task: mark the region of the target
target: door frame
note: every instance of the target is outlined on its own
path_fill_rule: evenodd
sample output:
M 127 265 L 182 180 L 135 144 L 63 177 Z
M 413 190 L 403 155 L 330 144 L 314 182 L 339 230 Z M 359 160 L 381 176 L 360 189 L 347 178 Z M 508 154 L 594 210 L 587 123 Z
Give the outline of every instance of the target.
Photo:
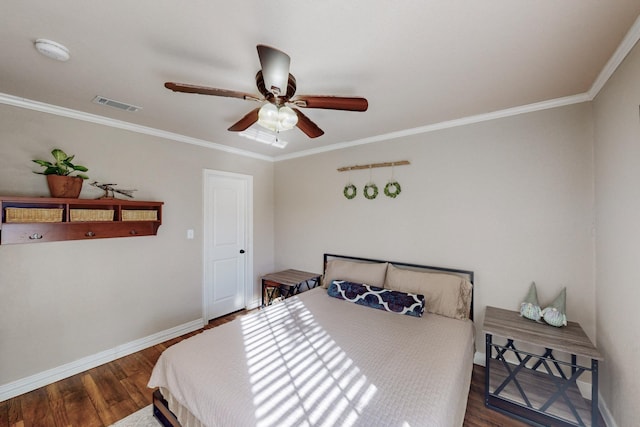
M 203 247 L 202 256 L 202 313 L 204 325 L 208 324 L 210 308 L 208 304 L 209 298 L 209 291 L 207 285 L 206 267 L 209 254 L 207 236 L 208 236 L 207 215 L 211 215 L 208 209 L 209 204 L 207 200 L 210 193 L 210 178 L 230 178 L 240 180 L 244 183 L 246 192 L 245 208 L 245 240 L 244 244 L 245 248 L 245 269 L 244 273 L 245 281 L 244 285 L 245 309 L 253 300 L 254 289 L 253 266 L 253 176 L 243 174 L 207 169 L 203 169 L 203 184 L 202 188 L 203 194 L 203 218 L 202 223 L 203 236 L 202 243 Z

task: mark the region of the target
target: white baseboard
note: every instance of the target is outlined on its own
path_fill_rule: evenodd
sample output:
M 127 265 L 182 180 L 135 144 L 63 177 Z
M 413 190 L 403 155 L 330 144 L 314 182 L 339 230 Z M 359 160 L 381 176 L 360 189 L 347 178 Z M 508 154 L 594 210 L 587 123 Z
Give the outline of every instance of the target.
M 605 401 L 600 393 L 598 393 L 599 400 L 598 402 L 598 406 L 603 419 L 607 427 L 616 427 L 618 426 L 613 417 Z
M 257 308 L 261 306 L 261 301 L 260 299 L 256 299 L 249 303 L 246 307 L 247 310 L 251 310 Z
M 618 427 L 605 401 L 599 391 L 598 396 L 598 406 L 604 421 L 607 427 Z M 591 384 L 583 381 L 576 381 L 578 388 L 585 399 L 591 399 Z M 474 357 L 474 364 L 485 367 L 486 361 L 485 353 L 475 352 Z
M 474 364 L 485 367 L 486 363 L 486 360 L 485 353 L 483 353 L 476 351 L 474 355 Z
M 101 365 L 171 339 L 202 328 L 204 324 L 202 318 L 150 335 L 83 358 L 6 384 L 0 385 L 0 402 L 28 392 Z

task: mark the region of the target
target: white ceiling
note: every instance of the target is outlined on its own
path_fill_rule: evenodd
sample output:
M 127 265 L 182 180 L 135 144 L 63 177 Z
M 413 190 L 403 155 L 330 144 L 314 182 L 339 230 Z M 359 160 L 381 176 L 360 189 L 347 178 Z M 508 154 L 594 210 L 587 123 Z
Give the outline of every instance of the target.
M 17 105 L 25 99 L 27 106 L 47 110 L 50 105 L 72 110 L 53 110 L 93 121 L 95 115 L 113 119 L 115 125 L 135 124 L 133 129 L 164 135 L 167 131 L 183 141 L 228 147 L 280 159 L 338 144 L 366 142 L 439 123 L 588 93 L 640 15 L 639 0 L 465 0 L 269 0 L 217 1 L 139 0 L 133 1 L 17 0 L 3 2 L 0 20 L 1 55 L 0 102 Z M 260 66 L 255 45 L 266 44 L 287 52 L 291 58 L 291 73 L 297 78 L 298 94 L 360 96 L 368 98 L 369 110 L 365 113 L 308 109 L 303 112 L 325 131 L 325 135 L 311 140 L 296 128 L 280 135 L 290 144 L 283 150 L 239 137 L 225 130 L 257 105 L 240 99 L 175 93 L 162 87 L 167 80 L 258 94 L 254 77 Z M 47 38 L 63 44 L 72 52 L 70 61 L 63 63 L 42 56 L 32 47 L 36 38 Z M 97 95 L 143 107 L 139 112 L 129 113 L 90 102 Z

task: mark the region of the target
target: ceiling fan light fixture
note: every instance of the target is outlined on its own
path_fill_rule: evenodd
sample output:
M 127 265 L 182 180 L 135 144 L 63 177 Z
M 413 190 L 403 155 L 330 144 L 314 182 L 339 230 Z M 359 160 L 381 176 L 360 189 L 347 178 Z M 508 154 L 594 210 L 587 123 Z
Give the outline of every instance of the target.
M 258 113 L 258 124 L 265 128 L 272 130 L 277 130 L 278 122 L 278 108 L 274 104 L 266 103 L 260 109 Z
M 278 118 L 281 131 L 282 130 L 287 130 L 291 129 L 296 126 L 298 121 L 298 117 L 294 110 L 286 106 L 282 106 L 278 111 Z
M 267 129 L 278 132 L 289 130 L 296 126 L 298 119 L 298 117 L 294 110 L 286 106 L 278 108 L 276 105 L 269 103 L 265 103 L 260 109 L 258 113 L 258 124 Z

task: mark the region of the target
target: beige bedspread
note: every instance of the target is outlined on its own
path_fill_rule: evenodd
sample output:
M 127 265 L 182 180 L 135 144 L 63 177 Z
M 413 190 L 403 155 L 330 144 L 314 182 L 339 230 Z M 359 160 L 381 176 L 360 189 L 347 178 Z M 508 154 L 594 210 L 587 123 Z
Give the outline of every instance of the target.
M 160 357 L 150 379 L 149 387 L 161 387 L 169 401 L 170 408 L 186 427 L 190 423 L 184 412 L 184 407 L 203 425 L 211 427 L 246 426 L 276 427 L 291 426 L 391 426 L 405 427 L 430 426 L 462 426 L 472 370 L 474 346 L 473 322 L 453 319 L 427 313 L 421 318 L 385 312 L 329 297 L 325 289 L 317 288 L 182 341 L 167 349 Z

